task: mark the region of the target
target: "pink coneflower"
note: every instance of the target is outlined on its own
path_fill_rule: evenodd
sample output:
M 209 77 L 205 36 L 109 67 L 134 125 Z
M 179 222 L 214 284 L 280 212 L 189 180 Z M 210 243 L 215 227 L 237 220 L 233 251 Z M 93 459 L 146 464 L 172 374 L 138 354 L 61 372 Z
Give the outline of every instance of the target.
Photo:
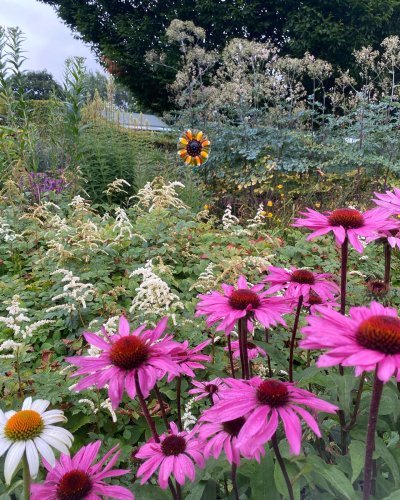
M 53 468 L 44 460 L 45 467 L 49 471 L 43 484 L 31 484 L 31 500 L 96 500 L 104 497 L 123 500 L 134 500 L 134 495 L 126 487 L 109 485 L 104 482 L 105 478 L 118 477 L 127 474 L 129 470 L 116 469 L 111 470 L 118 458 L 120 452 L 115 447 L 111 450 L 98 462 L 94 463 L 102 443 L 101 441 L 97 441 L 80 449 L 72 458 L 63 453 Z
M 394 188 L 393 192 L 387 190 L 384 194 L 375 192 L 374 194 L 378 198 L 373 200 L 377 205 L 384 208 L 388 210 L 393 214 L 400 214 L 400 188 Z
M 375 235 L 378 230 L 389 228 L 391 223 L 387 220 L 389 215 L 386 209 L 376 208 L 363 213 L 353 208 L 343 208 L 328 212 L 323 213 L 307 208 L 305 212 L 299 212 L 305 218 L 297 218 L 292 225 L 295 227 L 304 227 L 313 231 L 306 239 L 309 240 L 327 233 L 333 231 L 337 243 L 342 246 L 347 236 L 349 242 L 359 253 L 363 253 L 364 245 L 360 242 L 359 237 L 370 237 Z
M 259 356 L 265 357 L 266 356 L 266 352 L 260 347 L 253 343 L 248 341 L 246 344 L 248 353 L 248 359 L 254 359 Z M 233 357 L 236 358 L 240 358 L 240 345 L 239 341 L 234 341 L 231 345 L 233 352 Z M 228 352 L 229 347 L 225 347 L 224 350 Z
M 376 302 L 372 302 L 369 307 L 351 307 L 349 313 L 349 317 L 344 316 L 335 311 L 322 307 L 318 310 L 319 316 L 311 316 L 307 317 L 309 325 L 301 329 L 306 338 L 299 344 L 304 349 L 326 349 L 327 353 L 318 358 L 317 367 L 327 367 L 341 364 L 345 366 L 354 366 L 357 377 L 364 371 L 372 371 L 377 367 L 378 378 L 385 383 L 395 374 L 400 382 L 400 320 L 395 309 L 385 307 Z
M 210 344 L 211 340 L 209 339 L 192 348 L 189 348 L 189 344 L 187 340 L 182 343 L 175 342 L 175 346 L 170 352 L 173 361 L 179 366 L 180 374 L 195 378 L 195 374 L 193 370 L 198 369 L 205 369 L 205 366 L 199 362 L 210 362 L 211 358 L 209 355 L 201 354 L 200 353 L 204 348 Z M 167 381 L 170 382 L 177 375 L 171 372 L 168 375 Z
M 204 447 L 204 443 L 195 437 L 193 431 L 189 433 L 185 432 L 179 432 L 175 423 L 170 423 L 171 433 L 160 435 L 160 442 L 157 443 L 152 439 L 140 448 L 135 457 L 146 460 L 140 467 L 137 473 L 138 478 L 142 476 L 141 484 L 143 484 L 159 469 L 158 481 L 161 488 L 166 489 L 168 485 L 168 480 L 172 474 L 177 482 L 182 486 L 185 482 L 185 477 L 194 482 L 196 473 L 195 466 L 204 467 L 205 463 L 202 451 Z
M 391 248 L 395 248 L 396 247 L 400 249 L 400 221 L 393 219 L 388 219 L 388 222 L 391 222 L 391 227 L 384 229 L 378 231 L 374 236 L 370 236 L 367 240 L 368 243 L 372 241 L 380 240 L 383 241 L 387 241 Z
M 226 387 L 223 382 L 220 378 L 216 378 L 209 381 L 200 382 L 192 379 L 191 383 L 197 388 L 188 390 L 188 394 L 199 394 L 195 397 L 195 401 L 198 401 L 204 398 L 208 397 L 212 398 L 213 404 L 220 400 L 220 390 Z
M 82 375 L 87 375 L 79 381 L 74 390 L 79 391 L 94 386 L 101 388 L 108 384 L 108 393 L 114 408 L 118 406 L 122 399 L 124 388 L 130 398 L 135 399 L 137 391 L 137 382 L 144 397 L 148 397 L 151 390 L 155 385 L 157 380 L 161 379 L 166 373 L 172 373 L 178 375 L 180 371 L 176 363 L 172 360 L 170 352 L 176 344 L 171 340 L 172 336 L 161 337 L 167 325 L 167 318 L 162 319 L 153 330 L 144 330 L 146 325 L 141 326 L 132 332 L 126 318 L 122 316 L 119 322 L 119 329 L 118 334 L 113 335 L 106 340 L 97 334 L 88 332 L 83 335 L 88 343 L 101 350 L 100 356 L 77 356 L 66 358 L 68 362 L 80 368 L 71 376 L 76 377 Z
M 231 387 L 223 392 L 223 399 L 218 403 L 205 411 L 199 421 L 211 421 L 215 423 L 221 423 L 242 417 L 246 417 L 246 421 L 238 434 L 238 447 L 247 446 L 251 443 L 253 447 L 258 447 L 264 444 L 274 436 L 279 424 L 279 418 L 283 423 L 284 429 L 292 454 L 300 454 L 302 434 L 300 416 L 317 436 L 321 435 L 317 422 L 311 414 L 300 405 L 308 406 L 312 409 L 332 413 L 336 411 L 337 407 L 316 397 L 312 393 L 296 387 L 290 383 L 272 379 L 262 380 L 258 376 L 247 381 L 231 379 L 225 381 Z
M 313 292 L 319 296 L 323 300 L 332 299 L 335 294 L 339 292 L 339 288 L 337 284 L 327 279 L 333 276 L 326 273 L 320 274 L 304 269 L 298 269 L 294 266 L 289 270 L 272 266 L 268 268 L 269 274 L 265 277 L 264 281 L 273 285 L 266 291 L 269 293 L 274 293 L 281 290 L 285 290 L 285 295 L 287 298 L 298 299 L 301 295 L 308 302 L 310 293 Z
M 252 321 L 253 317 L 263 325 L 268 328 L 280 324 L 286 326 L 285 322 L 282 317 L 282 314 L 290 313 L 291 309 L 286 300 L 279 297 L 267 297 L 267 292 L 260 292 L 264 287 L 264 283 L 249 287 L 245 276 L 239 276 L 236 290 L 233 286 L 224 284 L 222 287 L 224 291 L 224 295 L 218 292 L 214 291 L 206 295 L 199 295 L 200 301 L 197 305 L 196 316 L 207 315 L 207 325 L 210 326 L 218 322 L 217 331 L 225 331 L 226 335 L 232 331 L 237 321 L 246 317 L 248 318 L 247 326 L 249 331 L 252 331 Z
M 227 458 L 230 463 L 240 464 L 240 451 L 237 445 L 237 437 L 245 422 L 245 417 L 240 417 L 236 419 L 221 423 L 205 423 L 200 426 L 198 430 L 200 438 L 204 441 L 208 440 L 204 450 L 205 460 L 212 456 L 217 460 L 224 449 Z
M 335 309 L 340 307 L 340 304 L 336 302 L 334 298 L 328 298 L 324 300 L 317 294 L 311 290 L 308 300 L 304 302 L 304 306 L 308 308 L 313 315 L 317 312 L 317 307 L 322 305 L 326 307 Z

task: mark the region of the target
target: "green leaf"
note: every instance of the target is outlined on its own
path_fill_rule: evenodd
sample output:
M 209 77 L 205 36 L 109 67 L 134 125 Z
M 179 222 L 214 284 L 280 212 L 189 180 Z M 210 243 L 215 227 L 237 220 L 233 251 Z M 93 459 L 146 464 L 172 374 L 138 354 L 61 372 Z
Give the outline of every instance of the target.
M 323 462 L 319 457 L 309 457 L 312 461 L 314 468 L 314 473 L 321 476 L 338 492 L 344 497 L 349 500 L 354 499 L 355 493 L 351 483 L 341 470 L 339 470 L 337 466 L 333 465 L 328 465 Z
M 398 465 L 395 459 L 385 444 L 381 439 L 377 437 L 375 443 L 375 447 L 376 453 L 386 464 L 389 468 L 393 476 L 395 482 L 396 488 L 400 483 L 400 473 Z
M 384 500 L 399 500 L 400 496 L 400 489 L 393 492 L 388 496 L 383 499 Z
M 260 465 L 255 468 L 254 472 L 250 477 L 250 483 L 252 494 L 252 500 L 279 500 L 279 495 L 276 484 L 274 480 L 274 464 L 271 453 L 267 453 L 265 457 L 261 461 Z
M 169 490 L 163 491 L 159 486 L 151 485 L 145 485 L 141 486 L 141 485 L 137 483 L 133 486 L 133 490 L 136 494 L 136 498 L 140 498 L 140 500 L 170 500 L 170 495 Z
M 365 447 L 365 443 L 359 441 L 353 440 L 349 446 L 349 451 L 352 469 L 352 473 L 351 482 L 353 483 L 358 477 L 363 468 L 364 464 Z

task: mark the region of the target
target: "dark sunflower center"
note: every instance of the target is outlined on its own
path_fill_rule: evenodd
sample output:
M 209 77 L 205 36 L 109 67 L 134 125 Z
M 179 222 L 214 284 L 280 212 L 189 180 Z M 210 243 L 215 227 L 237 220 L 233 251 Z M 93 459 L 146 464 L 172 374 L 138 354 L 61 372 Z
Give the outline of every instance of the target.
M 207 384 L 206 388 L 205 386 L 206 391 L 210 394 L 214 394 L 214 393 L 218 392 L 218 386 L 214 384 Z
M 186 442 L 184 438 L 180 436 L 174 435 L 169 435 L 162 441 L 161 447 L 163 454 L 167 456 L 176 456 L 185 452 L 186 448 Z
M 194 157 L 199 156 L 202 150 L 202 146 L 201 142 L 195 139 L 191 139 L 187 145 L 186 150 L 188 155 Z
M 91 492 L 92 488 L 92 484 L 90 479 L 86 473 L 80 470 L 72 470 L 62 476 L 59 483 L 56 494 L 58 500 L 79 500 L 83 499 Z
M 320 296 L 316 293 L 312 291 L 309 295 L 309 297 L 308 302 L 310 306 L 322 304 L 322 300 Z
M 332 213 L 328 218 L 329 224 L 332 226 L 341 226 L 347 229 L 354 229 L 361 228 L 364 224 L 364 219 L 362 214 L 358 210 L 345 208 L 343 209 L 338 209 L 332 212 Z
M 277 380 L 264 380 L 260 385 L 257 390 L 257 398 L 259 403 L 268 405 L 272 407 L 279 407 L 284 405 L 288 402 L 289 398 L 289 393 L 287 388 L 285 384 Z
M 233 291 L 229 299 L 229 303 L 234 309 L 245 310 L 250 304 L 253 308 L 257 308 L 260 304 L 260 300 L 257 294 L 251 290 L 245 289 L 239 289 Z
M 126 336 L 119 339 L 113 344 L 110 353 L 110 358 L 112 363 L 116 366 L 124 370 L 129 370 L 140 367 L 149 357 L 149 347 L 139 337 L 132 335 Z
M 388 355 L 393 355 L 400 354 L 400 319 L 396 317 L 381 315 L 377 315 L 364 320 L 359 326 L 356 336 L 357 342 L 363 347 L 381 352 Z
M 313 274 L 311 271 L 300 269 L 301 270 L 296 270 L 292 272 L 290 281 L 293 282 L 301 284 L 307 284 L 312 285 L 315 283 L 315 279 Z
M 233 436 L 238 436 L 239 433 L 243 426 L 245 422 L 245 418 L 243 417 L 239 417 L 239 418 L 225 422 L 221 425 L 223 425 L 223 430 L 227 433 Z

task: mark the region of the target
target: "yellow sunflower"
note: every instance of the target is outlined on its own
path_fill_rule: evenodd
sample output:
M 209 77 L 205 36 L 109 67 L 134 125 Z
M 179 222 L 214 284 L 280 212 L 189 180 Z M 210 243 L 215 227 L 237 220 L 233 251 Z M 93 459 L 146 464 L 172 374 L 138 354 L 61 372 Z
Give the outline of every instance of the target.
M 179 139 L 178 146 L 178 154 L 187 165 L 199 166 L 205 163 L 209 157 L 210 149 L 210 142 L 206 136 L 200 131 L 196 131 L 186 130 Z

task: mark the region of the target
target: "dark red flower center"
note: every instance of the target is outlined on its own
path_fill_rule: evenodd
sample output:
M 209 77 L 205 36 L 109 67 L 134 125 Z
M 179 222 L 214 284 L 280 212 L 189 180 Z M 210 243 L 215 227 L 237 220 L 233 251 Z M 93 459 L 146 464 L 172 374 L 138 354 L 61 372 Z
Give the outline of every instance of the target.
M 149 357 L 149 348 L 142 339 L 134 335 L 130 335 L 118 339 L 112 346 L 110 352 L 110 357 L 112 364 L 124 370 L 129 370 L 140 367 Z
M 257 390 L 257 398 L 260 403 L 268 405 L 272 407 L 279 407 L 284 405 L 288 402 L 289 398 L 289 392 L 285 384 L 277 380 L 264 380 L 260 385 Z
M 239 433 L 243 426 L 245 422 L 245 418 L 243 417 L 239 417 L 239 418 L 228 421 L 223 423 L 223 429 L 224 431 L 232 436 L 238 436 Z
M 368 281 L 367 286 L 368 290 L 374 295 L 378 296 L 383 295 L 388 292 L 389 288 L 389 287 L 384 281 L 380 280 L 373 279 L 373 280 Z
M 292 272 L 290 281 L 295 283 L 313 285 L 315 282 L 314 274 L 310 271 L 302 269 L 300 269 Z
M 191 139 L 188 143 L 186 147 L 186 150 L 189 156 L 194 157 L 199 156 L 202 150 L 202 146 L 201 142 L 195 139 Z
M 185 452 L 186 448 L 186 442 L 184 438 L 180 436 L 174 435 L 169 435 L 162 441 L 161 447 L 163 454 L 167 456 L 176 456 Z
M 359 326 L 356 336 L 357 342 L 363 347 L 381 352 L 388 355 L 393 355 L 400 354 L 400 319 L 396 317 L 383 315 L 376 315 L 364 320 Z
M 239 289 L 233 291 L 229 299 L 229 304 L 235 309 L 241 310 L 245 310 L 250 304 L 253 308 L 257 308 L 260 304 L 260 299 L 256 292 L 246 289 Z
M 328 218 L 329 224 L 332 226 L 341 226 L 347 229 L 354 229 L 361 228 L 364 224 L 364 219 L 362 214 L 358 210 L 346 208 L 338 209 L 332 212 L 332 213 Z
M 312 291 L 311 292 L 309 295 L 308 303 L 310 306 L 322 304 L 323 301 L 322 300 L 320 296 L 316 293 Z
M 80 470 L 72 470 L 62 476 L 58 485 L 56 494 L 58 500 L 79 500 L 83 499 L 91 492 L 92 488 L 92 483 L 88 475 L 84 472 Z
M 217 392 L 218 392 L 218 386 L 214 384 L 207 384 L 205 388 L 206 390 L 209 394 L 213 394 Z

